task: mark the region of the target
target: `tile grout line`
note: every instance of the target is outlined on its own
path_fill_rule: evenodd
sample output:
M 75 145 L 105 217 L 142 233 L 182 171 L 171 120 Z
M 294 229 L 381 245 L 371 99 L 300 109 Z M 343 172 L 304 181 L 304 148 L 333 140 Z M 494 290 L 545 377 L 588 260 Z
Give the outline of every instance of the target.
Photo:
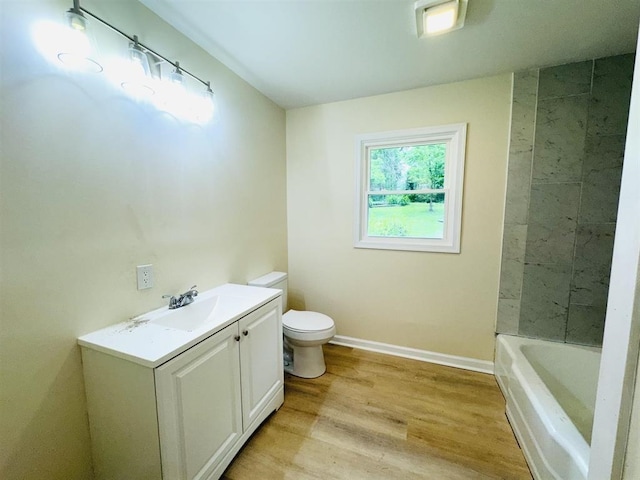
M 535 102 L 533 110 L 533 125 L 531 141 L 531 151 L 529 177 L 529 192 L 526 204 L 526 215 L 525 224 L 527 233 L 524 240 L 524 252 L 522 266 L 522 276 L 520 280 L 519 296 L 518 323 L 517 334 L 520 335 L 521 333 L 520 327 L 522 310 L 522 305 L 524 282 L 524 270 L 527 263 L 526 262 L 527 240 L 529 232 L 529 220 L 531 196 L 531 188 L 533 184 L 533 173 L 535 154 L 535 144 L 538 108 L 539 96 L 540 74 L 540 68 L 536 69 L 535 94 Z
M 569 285 L 569 293 L 567 307 L 565 327 L 564 338 L 566 344 L 569 334 L 569 323 L 571 306 L 572 304 L 571 299 L 573 295 L 573 290 L 575 286 L 575 268 L 578 239 L 578 231 L 580 224 L 579 220 L 581 215 L 584 184 L 584 168 L 587 146 L 586 142 L 588 135 L 590 114 L 595 68 L 595 60 L 592 60 L 589 95 L 589 100 L 587 104 L 587 111 L 585 125 L 585 132 L 580 173 L 580 188 L 578 200 L 578 205 L 577 216 L 575 220 L 575 231 L 571 267 L 571 273 Z

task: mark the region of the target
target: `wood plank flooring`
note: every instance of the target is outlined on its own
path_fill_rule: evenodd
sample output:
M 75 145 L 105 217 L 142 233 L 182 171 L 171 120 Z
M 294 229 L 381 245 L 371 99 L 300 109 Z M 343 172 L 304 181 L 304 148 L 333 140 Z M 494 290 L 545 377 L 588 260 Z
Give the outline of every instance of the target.
M 266 420 L 241 451 L 223 475 L 224 480 L 329 479 L 423 479 L 446 480 L 493 479 L 532 479 L 529 471 L 504 414 L 504 400 L 493 376 L 334 345 L 326 345 L 324 349 L 327 372 L 320 378 L 307 380 L 285 375 L 285 401 L 281 409 Z

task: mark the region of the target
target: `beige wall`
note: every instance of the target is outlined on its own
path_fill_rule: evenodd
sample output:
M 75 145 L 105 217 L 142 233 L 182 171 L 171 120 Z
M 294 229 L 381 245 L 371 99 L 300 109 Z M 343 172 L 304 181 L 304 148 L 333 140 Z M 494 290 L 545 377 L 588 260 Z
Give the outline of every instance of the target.
M 29 33 L 34 20 L 59 19 L 72 1 L 22 1 L 1 1 L 2 26 L 0 172 L 1 218 L 0 479 L 86 480 L 92 477 L 88 428 L 79 350 L 74 339 L 82 334 L 164 305 L 161 294 L 183 291 L 195 283 L 203 290 L 227 282 L 241 282 L 275 269 L 287 269 L 285 173 L 285 113 L 279 108 L 135 1 L 85 2 L 81 4 L 168 56 L 179 60 L 186 68 L 212 82 L 217 95 L 217 122 L 200 128 L 180 123 L 130 100 L 106 82 L 105 76 L 67 75 L 48 65 L 35 51 Z M 135 265 L 153 263 L 155 270 L 155 288 L 140 292 L 136 290 Z
M 504 201 L 511 84 L 511 76 L 505 75 L 489 78 L 310 107 L 287 111 L 287 189 L 289 241 L 290 307 L 322 311 L 335 319 L 338 334 L 374 341 L 485 360 L 493 359 L 494 337 Z M 462 249 L 460 255 L 359 249 L 353 249 L 355 134 L 457 123 L 468 122 L 462 229 Z

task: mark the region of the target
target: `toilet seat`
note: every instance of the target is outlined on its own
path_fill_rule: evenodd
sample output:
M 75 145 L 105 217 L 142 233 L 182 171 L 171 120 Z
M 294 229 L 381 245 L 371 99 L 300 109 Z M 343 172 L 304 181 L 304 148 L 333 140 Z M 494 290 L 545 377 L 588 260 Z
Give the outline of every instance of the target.
M 316 312 L 291 310 L 283 315 L 283 331 L 286 337 L 290 339 L 304 341 L 327 341 L 333 337 L 336 332 L 335 325 L 332 319 L 326 315 Z
M 289 331 L 305 332 L 314 332 L 328 330 L 334 327 L 334 321 L 328 316 L 318 312 L 290 310 L 282 316 L 283 327 L 286 327 Z

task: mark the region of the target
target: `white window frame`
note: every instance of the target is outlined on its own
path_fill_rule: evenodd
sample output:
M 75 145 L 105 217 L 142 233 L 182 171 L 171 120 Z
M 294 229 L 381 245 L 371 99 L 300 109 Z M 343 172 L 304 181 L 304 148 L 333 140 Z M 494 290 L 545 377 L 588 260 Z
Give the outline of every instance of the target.
M 354 248 L 363 248 L 450 253 L 460 253 L 460 247 L 466 137 L 466 123 L 393 131 L 360 135 L 356 137 L 356 191 L 354 237 Z M 373 148 L 396 147 L 412 145 L 423 145 L 431 143 L 446 143 L 445 174 L 443 189 L 434 190 L 412 190 L 411 194 L 445 193 L 444 220 L 443 239 L 421 238 L 368 236 L 368 194 L 384 195 L 406 194 L 406 191 L 369 191 L 370 169 L 369 151 Z

